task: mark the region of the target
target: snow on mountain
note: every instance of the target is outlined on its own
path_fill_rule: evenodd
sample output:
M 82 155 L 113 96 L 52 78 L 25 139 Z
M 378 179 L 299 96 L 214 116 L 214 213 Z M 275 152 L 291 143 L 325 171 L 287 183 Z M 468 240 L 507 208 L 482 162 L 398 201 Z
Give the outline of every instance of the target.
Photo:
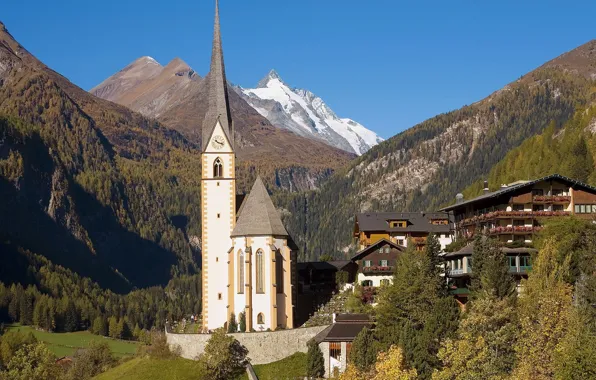
M 290 88 L 273 69 L 266 77 L 262 79 L 254 89 L 235 88 L 238 93 L 256 110 L 265 117 L 275 126 L 287 129 L 302 136 L 314 138 L 324 141 L 330 145 L 360 155 L 383 140 L 377 134 L 351 119 L 338 117 L 325 103 L 322 99 L 308 90 Z

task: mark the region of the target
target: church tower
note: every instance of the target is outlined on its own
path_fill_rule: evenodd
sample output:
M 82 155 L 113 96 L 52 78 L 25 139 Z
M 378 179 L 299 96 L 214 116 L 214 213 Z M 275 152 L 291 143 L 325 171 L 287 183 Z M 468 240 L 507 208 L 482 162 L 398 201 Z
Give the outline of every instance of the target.
M 235 171 L 234 131 L 229 104 L 221 39 L 218 0 L 216 0 L 213 42 L 210 71 L 206 78 L 208 89 L 208 107 L 202 127 L 202 168 L 201 191 L 202 235 L 202 321 L 204 331 L 223 327 L 228 320 L 231 312 L 229 294 L 228 252 L 232 244 L 231 233 L 235 227 L 236 217 L 236 194 Z

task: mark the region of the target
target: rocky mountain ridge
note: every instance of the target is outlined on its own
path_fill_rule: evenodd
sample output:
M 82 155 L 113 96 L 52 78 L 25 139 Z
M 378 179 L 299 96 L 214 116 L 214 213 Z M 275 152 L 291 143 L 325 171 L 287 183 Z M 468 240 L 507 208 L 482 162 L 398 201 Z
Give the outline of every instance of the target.
M 247 88 L 235 87 L 236 91 L 256 110 L 270 121 L 273 125 L 287 129 L 299 135 L 318 139 L 338 148 L 361 155 L 383 140 L 377 134 L 351 119 L 338 117 L 320 97 L 305 89 L 292 88 L 284 82 L 275 70 L 271 70 L 268 75 L 259 82 L 256 88 Z

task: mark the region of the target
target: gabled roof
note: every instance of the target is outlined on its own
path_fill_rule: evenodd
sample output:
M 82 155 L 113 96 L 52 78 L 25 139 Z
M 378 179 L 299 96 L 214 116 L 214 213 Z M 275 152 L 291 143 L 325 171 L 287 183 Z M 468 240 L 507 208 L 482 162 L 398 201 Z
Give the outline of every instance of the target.
M 316 270 L 321 271 L 327 270 L 334 271 L 339 271 L 346 267 L 349 264 L 353 262 L 349 260 L 338 260 L 336 261 L 332 261 L 324 262 L 326 261 L 310 262 L 301 262 L 297 264 L 297 269 L 302 270 L 310 267 Z
M 356 261 L 361 259 L 366 256 L 371 252 L 375 250 L 380 246 L 386 245 L 390 245 L 393 248 L 403 251 L 405 250 L 405 247 L 399 245 L 388 240 L 383 238 L 379 240 L 373 244 L 363 249 L 354 255 L 351 259 L 351 261 Z
M 257 178 L 249 194 L 243 202 L 237 221 L 236 225 L 231 235 L 232 237 L 243 236 L 289 236 L 273 203 L 260 177 Z
M 444 219 L 449 220 L 449 215 L 444 212 L 380 212 L 376 213 L 360 213 L 356 215 L 356 223 L 359 231 L 372 231 L 399 232 L 422 232 L 445 233 L 450 232 L 451 228 L 450 224 L 442 225 L 435 225 L 430 222 L 434 219 Z M 390 227 L 389 221 L 397 221 L 401 220 L 409 222 L 405 228 L 397 227 Z
M 222 45 L 221 38 L 218 0 L 216 0 L 215 9 L 215 15 L 213 41 L 210 71 L 206 78 L 208 89 L 208 108 L 202 126 L 202 150 L 205 151 L 218 119 L 227 138 L 233 149 L 233 127 L 231 113 L 229 104 L 229 100 Z
M 571 187 L 576 186 L 592 192 L 596 192 L 596 188 L 574 179 L 556 174 L 551 174 L 551 175 L 537 179 L 528 181 L 518 181 L 511 184 L 496 191 L 487 193 L 460 203 L 451 205 L 441 209 L 440 211 L 450 211 L 475 202 L 487 199 L 496 198 L 501 196 L 533 185 L 543 181 L 554 180 L 558 180 L 565 183 Z
M 332 325 L 321 332 L 314 339 L 318 342 L 352 342 L 359 333 L 366 327 L 372 328 L 373 322 L 369 315 L 361 314 L 338 314 L 336 317 L 336 322 Z
M 470 256 L 473 254 L 474 248 L 474 241 L 473 241 L 457 251 L 448 253 L 441 257 L 450 258 L 448 257 Z M 506 254 L 512 255 L 517 254 L 531 254 L 537 252 L 537 250 L 532 248 L 524 247 L 513 248 L 505 247 L 501 247 L 501 251 Z

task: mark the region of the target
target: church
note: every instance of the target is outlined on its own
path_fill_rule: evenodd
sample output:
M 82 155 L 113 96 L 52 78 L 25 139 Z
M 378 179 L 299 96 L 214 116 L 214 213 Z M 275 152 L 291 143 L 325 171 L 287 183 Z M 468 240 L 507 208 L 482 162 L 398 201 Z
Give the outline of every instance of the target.
M 294 328 L 294 282 L 296 248 L 282 221 L 261 179 L 257 178 L 250 192 L 241 203 L 237 205 L 235 170 L 234 127 L 229 101 L 220 30 L 218 1 L 216 0 L 214 34 L 210 72 L 206 79 L 208 87 L 208 109 L 202 125 L 202 166 L 201 189 L 202 245 L 202 330 L 206 332 L 226 326 L 233 314 L 238 322 L 242 312 L 246 317 L 246 332 Z

